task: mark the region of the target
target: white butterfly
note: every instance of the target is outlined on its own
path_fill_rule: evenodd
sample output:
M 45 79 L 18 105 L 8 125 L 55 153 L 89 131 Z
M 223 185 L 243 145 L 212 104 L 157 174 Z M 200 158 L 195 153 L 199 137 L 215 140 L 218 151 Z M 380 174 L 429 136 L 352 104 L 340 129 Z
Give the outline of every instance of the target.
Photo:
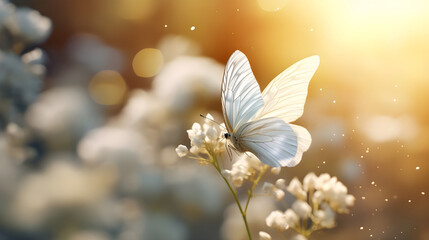
M 319 64 L 319 56 L 312 56 L 301 60 L 285 70 L 272 80 L 262 93 L 254 76 L 247 58 L 243 53 L 237 50 L 231 56 L 227 63 L 221 87 L 223 114 L 228 133 L 224 136 L 229 139 L 237 150 L 241 152 L 250 151 L 264 163 L 274 167 L 282 166 L 294 167 L 301 161 L 302 155 L 309 147 L 311 143 L 311 134 L 304 128 L 290 123 L 302 116 L 309 83 Z

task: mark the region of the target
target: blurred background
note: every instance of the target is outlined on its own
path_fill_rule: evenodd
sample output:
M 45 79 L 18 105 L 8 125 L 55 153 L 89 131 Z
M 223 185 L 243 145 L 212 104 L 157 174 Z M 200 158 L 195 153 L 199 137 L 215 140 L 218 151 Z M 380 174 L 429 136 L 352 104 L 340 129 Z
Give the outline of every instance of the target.
M 201 121 L 199 114 L 209 112 L 221 122 L 220 86 L 224 65 L 236 48 L 246 54 L 262 89 L 278 74 L 293 63 L 311 55 L 319 55 L 322 63 L 311 81 L 304 115 L 296 123 L 307 128 L 313 137 L 312 145 L 297 167 L 283 169 L 281 175 L 288 181 L 296 176 L 302 179 L 307 172 L 328 173 L 339 178 L 356 198 L 356 203 L 349 214 L 339 216 L 337 228 L 313 234 L 311 239 L 429 239 L 429 165 L 427 161 L 429 154 L 429 78 L 429 2 L 421 0 L 299 0 L 259 0 L 209 1 L 187 0 L 58 1 L 0 0 L 0 218 L 0 239 L 133 240 L 246 239 L 240 217 L 230 209 L 236 207 L 229 193 L 213 169 L 186 159 L 178 159 L 174 150 L 178 144 L 188 144 L 186 133 L 194 121 Z M 269 199 L 257 198 L 250 207 L 255 231 L 266 230 L 264 219 L 275 206 Z

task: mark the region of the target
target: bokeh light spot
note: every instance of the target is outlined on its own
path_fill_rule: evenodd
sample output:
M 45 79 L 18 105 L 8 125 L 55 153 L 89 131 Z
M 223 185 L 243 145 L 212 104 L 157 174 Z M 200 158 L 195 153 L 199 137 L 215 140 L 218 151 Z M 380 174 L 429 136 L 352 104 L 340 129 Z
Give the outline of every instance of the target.
M 142 77 L 152 77 L 156 75 L 161 69 L 163 65 L 164 61 L 164 58 L 160 50 L 152 48 L 145 48 L 138 52 L 135 56 L 132 63 L 133 67 L 133 69 L 136 75 Z
M 258 0 L 258 2 L 261 8 L 266 11 L 271 12 L 277 11 L 281 9 L 287 4 L 287 0 Z
M 126 93 L 127 89 L 126 83 L 122 77 L 118 72 L 110 70 L 104 70 L 97 73 L 91 80 L 89 86 L 89 91 L 91 96 L 94 101 L 100 104 L 105 105 L 116 105 L 122 102 Z

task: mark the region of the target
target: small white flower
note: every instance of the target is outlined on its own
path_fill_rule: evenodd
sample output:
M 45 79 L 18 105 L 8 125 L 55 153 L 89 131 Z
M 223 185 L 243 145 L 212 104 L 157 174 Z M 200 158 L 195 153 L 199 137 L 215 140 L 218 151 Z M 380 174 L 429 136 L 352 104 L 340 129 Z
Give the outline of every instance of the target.
M 266 223 L 268 227 L 271 227 L 276 229 L 282 231 L 286 230 L 289 227 L 287 223 L 285 214 L 283 212 L 276 210 L 272 212 L 271 212 L 269 216 L 266 219 Z
M 249 153 L 249 158 L 246 154 L 242 154 L 238 160 L 232 165 L 231 172 L 231 176 L 234 186 L 239 187 L 243 184 L 244 180 L 248 180 L 250 176 L 254 175 L 259 171 L 262 169 L 263 165 L 253 154 Z
M 272 238 L 268 233 L 261 231 L 259 233 L 260 240 L 271 240 Z
M 270 183 L 266 182 L 265 182 L 262 189 L 263 189 L 264 192 L 274 196 L 277 200 L 282 200 L 285 194 L 284 191 L 278 188 L 274 185 Z
M 286 184 L 284 183 L 286 183 L 285 179 L 278 179 L 275 184 L 279 189 L 286 189 Z
M 270 193 L 275 186 L 272 184 L 268 182 L 264 182 L 262 189 L 265 193 Z
M 248 179 L 248 177 L 252 175 L 250 166 L 245 155 L 242 155 L 232 166 L 231 171 L 231 175 L 232 181 L 235 187 L 239 187 L 243 184 L 244 180 Z
M 202 134 L 203 134 L 201 126 L 199 123 L 195 123 L 191 126 L 193 127 L 189 130 L 187 130 L 188 136 L 190 139 L 197 138 L 201 138 Z
M 316 185 L 317 180 L 318 180 L 317 176 L 312 172 L 310 172 L 304 177 L 303 184 L 303 188 L 306 192 L 307 191 L 314 189 Z
M 208 127 L 205 133 L 206 137 L 206 141 L 215 141 L 217 140 L 219 136 L 219 132 L 218 131 L 214 126 L 209 126 L 211 127 Z
M 288 191 L 299 199 L 306 200 L 307 196 L 307 194 L 302 188 L 301 182 L 296 178 L 296 177 L 292 179 L 287 188 Z
M 190 153 L 191 151 L 191 153 L 196 155 L 202 151 L 202 149 L 200 149 L 200 148 L 196 146 L 192 146 L 189 150 Z M 192 142 L 191 143 L 192 145 Z
M 18 8 L 15 13 L 9 16 L 6 23 L 7 26 L 12 33 L 23 38 L 25 40 L 32 43 L 39 43 L 44 41 L 49 35 L 52 29 L 52 23 L 50 19 L 41 15 L 38 11 L 27 8 Z
M 326 204 L 322 204 L 321 209 L 319 210 L 314 213 L 314 219 L 316 223 L 325 228 L 331 228 L 335 227 L 335 218 L 336 214 L 335 213 L 331 207 L 325 203 Z
M 179 146 L 175 149 L 177 154 L 179 157 L 183 157 L 187 155 L 188 153 L 188 148 L 186 146 L 179 144 L 181 145 L 177 145 Z
M 330 175 L 326 173 L 322 173 L 324 174 L 321 174 L 318 178 L 316 182 L 316 184 L 315 188 L 317 189 L 321 189 L 323 185 L 331 179 Z
M 279 201 L 283 199 L 285 195 L 285 192 L 283 190 L 279 189 L 276 188 L 273 192 L 273 194 L 276 199 L 277 200 Z
M 347 196 L 346 194 L 345 201 L 346 205 L 349 206 L 353 206 L 355 201 L 355 197 L 353 195 L 349 194 Z
M 286 219 L 286 223 L 291 227 L 294 227 L 298 225 L 299 219 L 298 215 L 291 209 L 287 209 L 284 214 Z
M 311 215 L 312 209 L 307 202 L 306 202 L 302 200 L 298 199 L 292 204 L 292 208 L 298 216 L 302 218 L 302 219 L 306 219 L 307 218 Z
M 205 116 L 206 118 L 204 120 L 204 124 L 208 126 L 209 126 L 209 127 L 214 125 L 214 120 L 213 116 L 209 113 L 208 112 L 206 116 Z
M 324 199 L 323 193 L 320 191 L 316 191 L 313 193 L 312 200 L 313 204 L 316 206 L 320 205 Z
M 270 172 L 275 175 L 279 175 L 280 171 L 281 171 L 281 167 L 275 167 L 271 168 Z
M 308 239 L 304 236 L 300 234 L 298 234 L 294 236 L 289 240 L 306 240 Z

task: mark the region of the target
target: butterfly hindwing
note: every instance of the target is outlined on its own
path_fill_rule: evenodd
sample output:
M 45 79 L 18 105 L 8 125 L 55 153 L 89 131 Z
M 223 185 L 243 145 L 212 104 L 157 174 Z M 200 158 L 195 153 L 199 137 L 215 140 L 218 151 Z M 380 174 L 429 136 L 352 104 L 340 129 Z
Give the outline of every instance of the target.
M 254 76 L 247 58 L 241 51 L 235 51 L 228 61 L 226 66 L 222 83 L 222 98 L 221 96 L 224 117 L 228 132 L 232 133 L 241 125 L 247 122 L 255 115 L 257 111 L 263 107 L 264 103 L 259 86 Z
M 297 137 L 291 126 L 280 119 L 276 118 L 265 118 L 243 124 L 237 131 L 235 136 L 240 140 L 237 143 L 241 149 L 251 152 L 257 156 L 259 160 L 266 164 L 274 167 L 285 166 L 291 167 L 296 165 L 300 162 L 294 159 L 297 153 Z

